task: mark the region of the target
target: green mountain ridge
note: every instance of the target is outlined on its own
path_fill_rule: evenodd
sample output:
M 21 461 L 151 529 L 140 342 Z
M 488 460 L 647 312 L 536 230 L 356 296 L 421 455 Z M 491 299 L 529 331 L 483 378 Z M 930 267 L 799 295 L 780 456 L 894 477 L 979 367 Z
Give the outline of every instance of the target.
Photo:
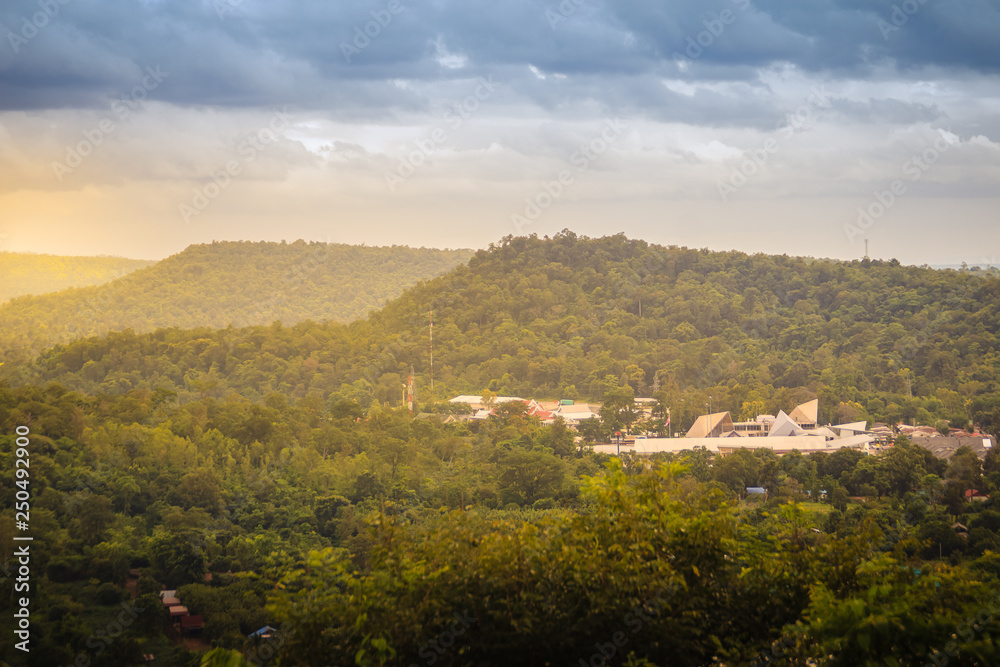
M 139 269 L 156 264 L 155 260 L 141 260 L 116 257 L 61 256 L 46 254 L 0 252 L 0 305 L 16 297 L 31 295 L 41 295 L 76 287 L 84 287 L 106 283 Z
M 18 298 L 0 307 L 0 321 L 5 322 L 0 335 L 0 349 L 8 352 L 19 350 L 33 353 L 57 343 L 118 330 L 151 331 L 160 327 L 219 328 L 269 323 L 278 319 L 290 325 L 307 319 L 347 321 L 361 317 L 416 282 L 441 273 L 468 259 L 471 250 L 416 249 L 399 246 L 381 248 L 297 241 L 293 243 L 216 242 L 194 246 L 106 285 L 68 290 L 55 294 Z
M 417 373 L 419 398 L 425 402 L 487 389 L 510 395 L 600 400 L 606 392 L 628 386 L 636 396 L 659 394 L 673 409 L 675 423 L 692 421 L 709 404 L 735 413 L 772 411 L 819 396 L 823 422 L 857 419 L 1000 424 L 1000 280 L 902 265 L 895 261 L 844 262 L 655 246 L 619 235 L 592 240 L 567 232 L 550 239 L 508 237 L 447 274 L 418 284 L 367 318 L 347 325 L 306 323 L 220 330 L 161 330 L 143 335 L 126 332 L 76 342 L 44 352 L 26 377 L 39 382 L 55 380 L 82 391 L 119 393 L 137 388 L 179 391 L 183 400 L 234 391 L 255 400 L 277 391 L 295 399 L 309 396 L 350 398 L 365 406 L 376 400 L 396 406 L 409 368 Z M 430 394 L 429 310 L 434 312 L 434 395 Z

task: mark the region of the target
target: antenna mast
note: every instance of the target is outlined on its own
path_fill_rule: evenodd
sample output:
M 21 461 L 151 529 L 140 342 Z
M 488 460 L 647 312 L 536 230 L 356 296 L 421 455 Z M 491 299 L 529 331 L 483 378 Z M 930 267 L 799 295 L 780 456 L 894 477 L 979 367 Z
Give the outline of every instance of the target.
M 429 311 L 429 332 L 430 354 L 430 390 L 431 400 L 433 400 L 434 392 L 434 382 L 433 359 L 433 312 L 431 308 Z
M 414 383 L 413 370 L 412 366 L 411 366 L 407 384 L 407 394 L 408 408 L 411 415 L 413 411 L 414 397 Z

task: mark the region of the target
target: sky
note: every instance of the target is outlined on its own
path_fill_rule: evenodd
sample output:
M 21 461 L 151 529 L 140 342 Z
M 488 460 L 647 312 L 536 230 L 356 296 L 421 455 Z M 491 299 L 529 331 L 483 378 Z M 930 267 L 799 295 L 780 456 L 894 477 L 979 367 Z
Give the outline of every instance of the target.
M 480 248 L 511 234 L 553 235 L 565 228 L 593 237 L 619 232 L 659 244 L 848 259 L 869 255 L 914 264 L 1000 262 L 1000 2 L 996 0 L 713 0 L 700 1 L 496 0 L 5 0 L 0 7 L 0 250 L 158 259 L 210 240 L 306 240 L 361 244 Z

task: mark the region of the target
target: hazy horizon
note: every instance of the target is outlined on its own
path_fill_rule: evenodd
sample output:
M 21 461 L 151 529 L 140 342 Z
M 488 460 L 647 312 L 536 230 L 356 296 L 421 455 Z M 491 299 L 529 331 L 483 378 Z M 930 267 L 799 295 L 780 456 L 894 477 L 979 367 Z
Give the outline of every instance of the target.
M 0 253 L 17 253 L 33 255 L 49 255 L 63 257 L 99 257 L 151 261 L 159 261 L 180 253 L 193 245 L 208 244 L 215 242 L 230 242 L 234 243 L 245 242 L 255 243 L 262 242 L 279 243 L 283 241 L 290 243 L 300 240 L 314 242 L 335 244 L 340 242 L 304 239 L 286 239 L 273 240 L 265 239 L 215 239 L 205 242 L 200 241 L 186 245 L 178 250 L 153 257 L 143 257 L 104 253 L 94 254 L 80 254 L 62 255 L 45 251 L 0 249 Z M 954 261 L 907 262 L 900 260 L 902 264 L 912 266 L 929 266 L 936 269 L 960 268 L 964 261 L 970 268 L 980 264 L 983 268 L 1000 266 L 1000 258 L 993 256 L 972 261 L 965 259 Z M 489 243 L 479 248 L 459 247 L 449 247 L 422 245 L 395 244 L 395 245 L 417 249 L 424 248 L 431 250 L 451 251 L 456 250 L 487 250 Z M 681 246 L 714 252 L 744 252 L 748 254 L 789 254 L 784 253 L 757 251 L 749 251 L 739 248 L 724 248 Z M 850 261 L 861 257 L 839 258 L 810 254 L 793 255 L 817 260 Z M 344 244 L 359 247 L 390 247 L 394 244 L 362 243 Z M 871 252 L 870 259 L 888 261 L 899 257 L 880 257 Z M 667 246 L 680 244 L 659 243 L 655 245 Z M 500 238 L 490 243 L 500 242 Z M 611 233 L 600 236 L 614 235 Z M 648 242 L 648 239 L 640 239 Z

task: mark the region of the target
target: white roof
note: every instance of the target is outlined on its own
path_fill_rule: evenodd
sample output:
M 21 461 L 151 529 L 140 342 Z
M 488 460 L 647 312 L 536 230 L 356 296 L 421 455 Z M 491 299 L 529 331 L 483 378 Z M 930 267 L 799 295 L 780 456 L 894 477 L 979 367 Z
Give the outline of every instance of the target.
M 722 433 L 732 430 L 733 424 L 729 411 L 722 412 L 699 416 L 688 431 L 685 436 L 689 438 L 704 437 L 719 427 Z
M 775 420 L 768 433 L 768 437 L 776 437 L 799 436 L 804 434 L 804 431 L 783 411 L 780 410 Z
M 802 452 L 823 451 L 831 452 L 844 448 L 861 447 L 871 442 L 871 436 L 860 435 L 828 441 L 824 438 L 818 438 L 803 435 L 778 438 L 774 439 L 749 437 L 745 438 L 652 438 L 636 440 L 633 446 L 620 445 L 621 452 L 629 451 L 646 456 L 660 452 L 677 452 L 701 447 L 711 452 L 718 452 L 720 448 L 731 449 L 739 448 L 754 449 L 771 449 L 781 451 L 796 449 Z M 609 454 L 617 454 L 619 445 L 593 445 L 594 452 Z
M 466 395 L 461 395 L 448 400 L 452 403 L 483 404 L 482 396 Z M 506 397 L 498 396 L 494 399 L 494 403 L 496 404 L 514 401 L 523 401 L 526 400 L 518 397 Z
M 790 415 L 790 419 L 798 423 L 816 423 L 818 420 L 818 399 L 813 399 L 794 408 Z
M 839 448 L 852 447 L 859 447 L 870 444 L 875 440 L 872 436 L 864 434 L 859 434 L 848 437 L 844 437 L 833 441 L 834 446 Z
M 556 407 L 553 411 L 562 414 L 577 414 L 588 413 L 593 414 L 591 407 L 587 404 L 576 404 L 572 405 L 561 405 Z
M 482 402 L 482 397 L 469 395 L 460 395 L 449 400 L 450 403 L 462 403 L 477 404 Z
M 831 427 L 842 431 L 863 432 L 867 430 L 867 421 L 860 421 L 845 424 L 835 425 Z

